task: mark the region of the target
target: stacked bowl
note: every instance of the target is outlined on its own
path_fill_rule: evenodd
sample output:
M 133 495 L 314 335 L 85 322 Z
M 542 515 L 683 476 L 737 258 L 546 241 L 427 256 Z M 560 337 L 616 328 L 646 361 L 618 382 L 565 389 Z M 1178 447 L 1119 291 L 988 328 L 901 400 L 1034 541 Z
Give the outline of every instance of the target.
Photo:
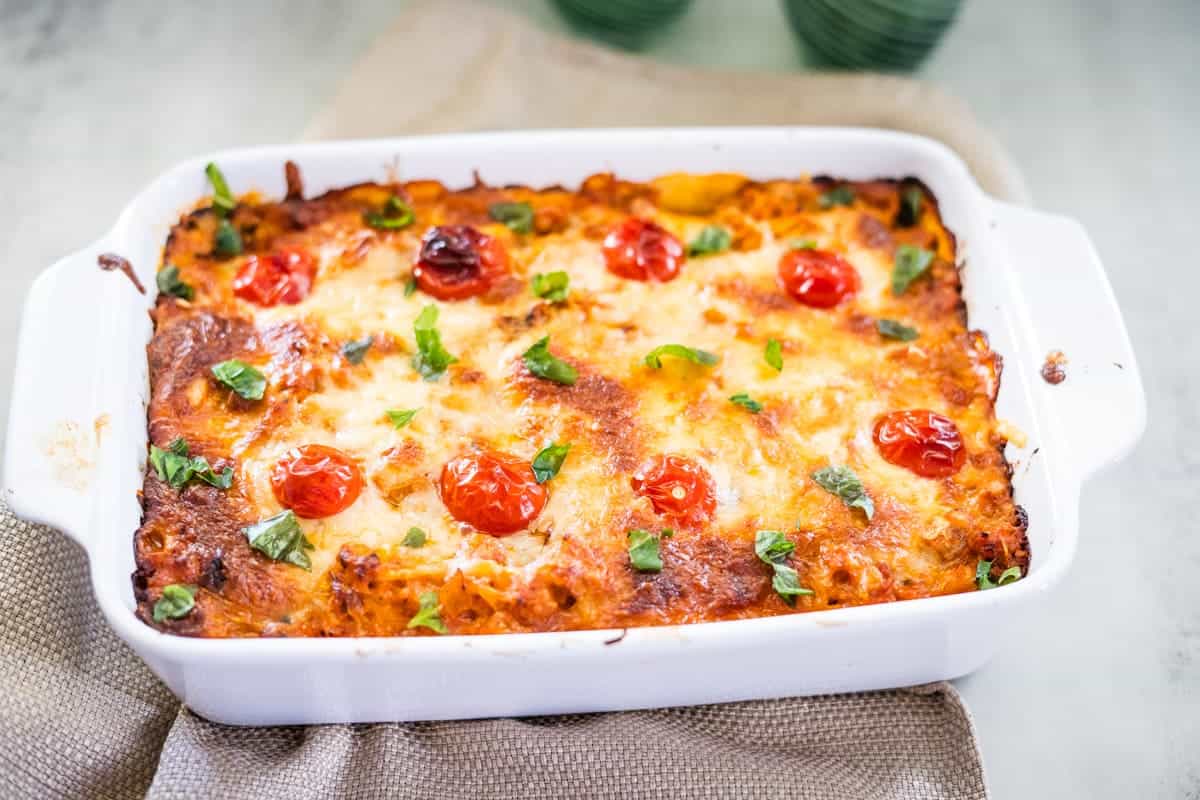
M 642 46 L 648 37 L 682 15 L 691 6 L 692 0 L 553 0 L 563 14 L 580 32 L 626 47 L 635 48 Z
M 817 62 L 834 67 L 902 72 L 914 69 L 929 55 L 955 19 L 961 0 L 782 0 L 790 24 Z

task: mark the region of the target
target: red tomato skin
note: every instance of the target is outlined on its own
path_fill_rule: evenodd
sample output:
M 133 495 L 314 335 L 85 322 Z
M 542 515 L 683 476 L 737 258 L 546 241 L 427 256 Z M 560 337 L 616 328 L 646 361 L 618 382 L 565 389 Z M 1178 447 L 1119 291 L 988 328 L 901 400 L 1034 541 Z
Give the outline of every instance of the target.
M 628 279 L 643 281 L 651 280 L 666 282 L 676 277 L 686 259 L 685 248 L 678 238 L 656 223 L 634 217 L 626 220 L 609 231 L 603 242 L 603 252 L 607 268 L 612 273 Z
M 460 300 L 486 293 L 498 281 L 510 272 L 508 253 L 500 241 L 468 225 L 448 225 L 431 227 L 423 237 L 419 258 L 413 269 L 413 276 L 421 291 L 441 300 Z
M 696 462 L 683 456 L 667 454 L 653 457 L 642 464 L 632 476 L 631 483 L 634 492 L 649 499 L 655 512 L 667 518 L 674 524 L 692 527 L 698 527 L 710 521 L 716 509 L 716 489 L 714 481 L 706 469 Z
M 835 307 L 856 293 L 861 288 L 861 279 L 856 269 L 842 257 L 832 252 L 810 249 L 795 249 L 787 252 L 781 257 L 778 267 L 778 275 L 781 286 L 796 300 L 811 307 L 825 309 Z
M 311 291 L 317 268 L 314 258 L 304 251 L 295 249 L 283 249 L 264 257 L 252 255 L 243 263 L 233 281 L 233 293 L 240 298 L 264 307 L 270 307 L 281 303 L 293 305 L 302 301 Z
M 495 535 L 506 535 L 525 529 L 540 514 L 548 499 L 547 489 L 536 481 L 529 462 L 498 451 L 486 450 L 457 456 L 444 465 L 440 480 L 441 497 L 449 513 L 456 519 L 484 533 Z
M 272 490 L 280 504 L 302 518 L 320 518 L 334 515 L 348 508 L 358 497 L 364 487 L 362 472 L 354 460 L 340 450 L 322 445 L 311 444 L 292 448 L 274 466 L 271 477 Z
M 890 412 L 877 418 L 873 430 L 873 439 L 882 457 L 890 463 L 906 468 L 921 476 L 931 478 L 947 477 L 958 472 L 965 463 L 967 452 L 961 433 L 952 420 L 928 410 L 906 410 Z

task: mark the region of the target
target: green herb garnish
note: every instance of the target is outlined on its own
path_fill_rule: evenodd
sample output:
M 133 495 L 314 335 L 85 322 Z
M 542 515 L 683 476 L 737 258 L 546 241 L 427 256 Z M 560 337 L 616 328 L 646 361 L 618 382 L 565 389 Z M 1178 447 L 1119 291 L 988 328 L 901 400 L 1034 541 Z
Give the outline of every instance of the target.
M 732 244 L 732 235 L 725 227 L 710 225 L 703 228 L 698 235 L 688 246 L 688 256 L 695 256 L 710 255 L 728 250 Z
M 853 189 L 845 184 L 826 191 L 818 198 L 818 204 L 821 209 L 829 209 L 837 205 L 848 206 L 854 202 L 855 196 Z
M 923 199 L 923 193 L 919 187 L 911 186 L 901 192 L 900 204 L 896 219 L 896 224 L 901 227 L 911 227 L 916 225 L 920 218 Z
M 911 283 L 927 272 L 934 258 L 934 254 L 928 250 L 905 244 L 897 248 L 895 257 L 891 283 L 892 292 L 894 296 L 900 296 L 907 290 Z
M 216 164 L 209 162 L 204 169 L 213 190 L 213 198 L 212 207 L 219 216 L 225 217 L 235 209 L 236 202 L 224 176 Z
M 876 319 L 876 326 L 877 330 L 883 337 L 901 341 L 911 341 L 918 338 L 919 334 L 918 329 L 903 324 L 897 321 L 888 319 Z
M 739 393 L 728 398 L 733 404 L 738 405 L 746 409 L 755 414 L 760 413 L 763 408 L 762 404 L 750 398 L 748 394 L 744 393 Z
M 380 230 L 397 230 L 402 229 L 412 224 L 415 218 L 414 210 L 396 195 L 392 195 L 385 202 L 380 212 L 366 211 L 363 216 L 364 222 L 371 227 Z
M 628 532 L 628 550 L 631 563 L 634 569 L 643 572 L 660 572 L 663 566 L 660 550 L 660 538 L 643 529 L 633 529 Z
M 176 297 L 190 302 L 194 297 L 194 290 L 192 286 L 182 281 L 180 277 L 180 270 L 176 265 L 167 264 L 156 273 L 156 282 L 158 290 L 162 294 Z
M 182 489 L 193 477 L 220 489 L 228 489 L 232 485 L 233 469 L 227 466 L 219 473 L 214 471 L 205 457 L 201 456 L 190 457 L 188 443 L 182 438 L 176 438 L 165 450 L 151 444 L 149 460 L 159 480 L 166 482 L 175 489 Z
M 419 597 L 419 609 L 406 626 L 407 628 L 426 627 L 440 634 L 447 634 L 447 629 L 440 616 L 439 609 L 439 599 L 437 591 L 423 592 Z
M 647 366 L 659 370 L 662 366 L 661 356 L 671 356 L 681 358 L 703 366 L 713 366 L 719 362 L 719 356 L 704 350 L 692 348 L 678 344 L 665 344 L 655 348 L 646 355 L 644 361 Z
M 222 219 L 218 225 L 214 235 L 213 246 L 213 254 L 219 258 L 230 258 L 241 254 L 244 248 L 241 236 L 238 231 L 228 219 Z
M 419 411 L 420 407 L 411 409 L 388 409 L 384 412 L 394 427 L 398 430 L 403 428 L 408 425 Z
M 242 529 L 251 547 L 261 552 L 273 560 L 286 562 L 311 571 L 311 560 L 305 551 L 313 549 L 312 545 L 303 533 L 295 513 L 289 509 Z
M 542 485 L 558 474 L 571 448 L 571 443 L 562 444 L 554 443 L 538 452 L 532 463 L 532 468 L 537 482 Z
M 411 297 L 416 291 L 418 287 L 415 277 L 410 276 L 405 283 L 403 292 L 403 296 L 407 298 Z
M 438 317 L 438 308 L 431 304 L 425 306 L 417 317 L 414 323 L 415 338 L 418 350 L 412 358 L 412 365 L 426 381 L 437 381 L 451 364 L 455 363 L 459 360 L 443 347 L 436 325 Z
M 806 238 L 804 239 L 793 239 L 788 242 L 789 249 L 794 250 L 809 250 L 817 248 L 817 242 L 813 239 Z
M 212 365 L 211 372 L 216 379 L 235 392 L 238 396 L 248 400 L 262 400 L 267 383 L 265 376 L 258 370 L 252 366 L 238 359 L 232 359 Z
M 845 505 L 851 508 L 862 508 L 868 520 L 872 520 L 875 509 L 873 501 L 869 496 L 860 480 L 849 467 L 842 465 L 833 466 L 831 465 L 812 474 L 812 479 L 825 490 L 841 498 Z
M 424 545 L 427 540 L 427 534 L 423 529 L 413 526 L 408 530 L 401 545 L 412 548 L 418 548 Z
M 534 214 L 532 206 L 526 202 L 498 202 L 489 207 L 489 218 L 503 224 L 516 233 L 528 233 L 533 230 Z
M 976 576 L 976 583 L 979 590 L 988 590 L 1014 582 L 1021 578 L 1021 568 L 1013 565 L 1002 572 L 997 581 L 993 582 L 990 577 L 992 560 L 980 560 L 977 565 Z
M 549 351 L 548 346 L 549 337 L 547 336 L 539 340 L 523 354 L 524 363 L 531 373 L 538 377 L 562 384 L 573 385 L 577 379 L 577 371 L 574 367 L 552 355 Z
M 157 623 L 161 623 L 168 619 L 179 619 L 191 612 L 195 606 L 194 597 L 199 587 L 186 584 L 171 584 L 164 587 L 160 598 L 153 607 L 153 620 Z
M 755 551 L 760 560 L 772 567 L 773 571 L 772 587 L 788 605 L 794 606 L 797 596 L 812 595 L 814 591 L 801 587 L 796 570 L 784 562 L 794 552 L 795 546 L 781 531 L 761 530 L 756 533 L 755 544 Z
M 766 363 L 777 371 L 781 371 L 783 367 L 782 348 L 779 340 L 772 338 L 768 340 L 764 349 L 764 359 Z
M 356 365 L 361 364 L 365 357 L 373 342 L 373 337 L 369 334 L 360 340 L 353 340 L 344 344 L 341 349 L 342 356 L 350 363 Z
M 531 287 L 534 295 L 555 303 L 561 303 L 566 301 L 569 290 L 569 275 L 564 270 L 534 275 L 531 282 Z

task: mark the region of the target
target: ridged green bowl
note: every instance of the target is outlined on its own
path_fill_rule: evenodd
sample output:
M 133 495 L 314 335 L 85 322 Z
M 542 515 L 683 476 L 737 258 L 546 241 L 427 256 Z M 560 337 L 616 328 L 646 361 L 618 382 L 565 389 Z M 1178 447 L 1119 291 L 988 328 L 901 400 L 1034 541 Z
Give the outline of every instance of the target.
M 782 0 L 789 23 L 815 60 L 825 65 L 850 69 L 866 69 L 901 72 L 915 69 L 930 55 L 954 21 L 962 0 Z
M 652 35 L 684 14 L 694 0 L 554 0 L 554 4 L 573 26 L 581 32 L 626 47 L 635 48 L 640 46 Z

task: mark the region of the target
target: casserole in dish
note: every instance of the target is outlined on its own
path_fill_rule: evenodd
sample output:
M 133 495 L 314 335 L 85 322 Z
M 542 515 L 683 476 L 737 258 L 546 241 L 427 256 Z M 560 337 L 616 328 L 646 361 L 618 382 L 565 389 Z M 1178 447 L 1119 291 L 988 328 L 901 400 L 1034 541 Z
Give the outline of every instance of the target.
M 454 188 L 472 184 L 474 169 L 488 184 L 575 185 L 596 168 L 645 181 L 665 172 L 739 172 L 755 180 L 816 172 L 857 180 L 913 175 L 930 188 L 967 264 L 963 288 L 972 327 L 987 330 L 993 347 L 1008 357 L 996 413 L 1028 438 L 1027 450 L 1010 452 L 1016 501 L 1029 510 L 1030 576 L 997 592 L 977 592 L 898 603 L 687 626 L 464 637 L 212 641 L 166 636 L 137 622 L 126 576 L 134 569 L 126 538 L 141 517 L 136 492 L 144 468 L 146 364 L 142 349 L 152 330 L 143 312 L 150 301 L 94 267 L 97 254 L 111 251 L 127 256 L 149 286 L 167 228 L 205 190 L 202 161 L 183 165 L 162 177 L 135 201 L 104 240 L 57 265 L 34 285 L 23 327 L 5 473 L 10 503 L 22 515 L 59 526 L 88 548 L 97 596 L 110 623 L 193 709 L 216 720 L 251 724 L 438 718 L 613 709 L 880 687 L 954 676 L 974 669 L 991 654 L 1015 607 L 1062 574 L 1073 550 L 1078 486 L 1085 474 L 1125 452 L 1140 432 L 1144 411 L 1137 369 L 1103 273 L 1077 225 L 998 204 L 983 196 L 955 157 L 931 142 L 895 134 L 849 130 L 712 129 L 704 130 L 497 134 L 271 148 L 216 156 L 233 185 L 283 196 L 280 164 L 289 158 L 300 165 L 311 192 L 382 176 L 392 159 L 403 177 L 433 177 Z M 1068 379 L 1056 386 L 1042 381 L 1036 371 L 1051 348 L 1068 354 Z M 73 309 L 69 319 L 49 318 L 42 308 Z

